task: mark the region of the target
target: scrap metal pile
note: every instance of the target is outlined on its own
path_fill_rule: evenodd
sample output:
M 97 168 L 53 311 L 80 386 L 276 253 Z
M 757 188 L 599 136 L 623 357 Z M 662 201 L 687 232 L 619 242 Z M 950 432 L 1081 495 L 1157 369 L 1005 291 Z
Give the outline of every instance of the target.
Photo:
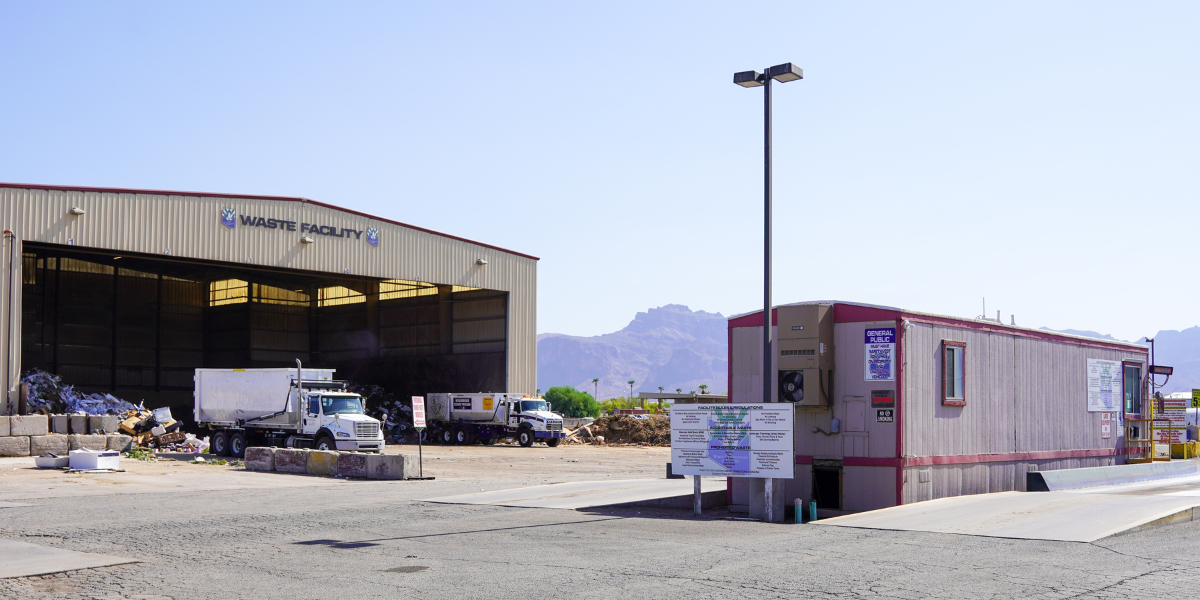
M 135 405 L 105 393 L 82 394 L 71 385 L 64 384 L 59 376 L 36 369 L 25 374 L 20 382 L 29 386 L 28 405 L 30 411 L 49 415 L 54 414 L 85 414 L 94 415 L 117 414 L 136 409 Z

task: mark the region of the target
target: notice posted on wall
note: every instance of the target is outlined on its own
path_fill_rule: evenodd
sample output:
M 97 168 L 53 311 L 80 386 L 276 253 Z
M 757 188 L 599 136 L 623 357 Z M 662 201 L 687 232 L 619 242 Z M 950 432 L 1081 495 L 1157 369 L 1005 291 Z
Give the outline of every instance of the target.
M 867 328 L 864 336 L 865 348 L 865 381 L 895 381 L 896 368 L 896 328 Z
M 1115 412 L 1122 409 L 1122 379 L 1121 362 L 1088 358 L 1087 363 L 1087 404 L 1089 412 Z
M 672 472 L 676 474 L 729 477 L 758 477 L 788 479 L 794 478 L 794 405 L 786 403 L 761 404 L 673 404 L 671 412 L 671 440 Z

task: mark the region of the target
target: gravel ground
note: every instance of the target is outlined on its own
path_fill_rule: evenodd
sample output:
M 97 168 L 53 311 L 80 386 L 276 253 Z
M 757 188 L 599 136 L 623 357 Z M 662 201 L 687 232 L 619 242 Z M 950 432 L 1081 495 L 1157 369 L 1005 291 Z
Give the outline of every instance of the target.
M 642 509 L 575 511 L 431 504 L 422 498 L 559 481 L 660 476 L 667 449 L 567 447 L 551 448 L 432 448 L 425 454 L 431 482 L 370 482 L 242 472 L 222 467 L 156 463 L 124 464 L 129 483 L 59 483 L 67 478 L 21 467 L 21 459 L 0 459 L 0 500 L 31 502 L 39 506 L 0 509 L 0 536 L 36 544 L 137 558 L 142 563 L 39 577 L 0 580 L 0 598 L 256 598 L 616 598 L 1157 598 L 1182 594 L 1200 583 L 1192 546 L 1200 537 L 1200 523 L 1180 524 L 1084 544 L 733 521 L 723 509 L 695 518 L 689 512 Z

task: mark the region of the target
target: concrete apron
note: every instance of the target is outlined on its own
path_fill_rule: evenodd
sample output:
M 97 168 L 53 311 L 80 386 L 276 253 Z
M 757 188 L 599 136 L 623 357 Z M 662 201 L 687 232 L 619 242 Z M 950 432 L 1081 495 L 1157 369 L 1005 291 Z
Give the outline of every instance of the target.
M 947 533 L 1023 539 L 1088 542 L 1145 528 L 1200 519 L 1200 475 L 1195 475 L 1195 465 L 1190 463 L 1193 475 L 1181 476 L 1178 468 L 1160 470 L 1164 479 L 1044 492 L 1005 492 L 944 498 L 818 521 L 816 525 Z M 1066 479 L 1075 483 L 1076 477 L 1071 476 Z M 1101 475 L 1112 478 L 1112 472 Z
M 6 557 L 0 563 L 0 578 L 11 578 L 50 574 L 80 569 L 101 567 L 140 562 L 136 560 L 108 555 L 79 552 L 41 546 L 12 540 L 0 539 L 0 556 Z
M 426 501 L 440 503 L 488 505 L 531 508 L 584 509 L 607 507 L 647 507 L 691 509 L 693 499 L 693 482 L 689 480 L 661 479 L 631 480 L 576 482 L 535 486 L 426 499 Z M 725 478 L 702 479 L 702 501 L 705 508 L 725 506 Z

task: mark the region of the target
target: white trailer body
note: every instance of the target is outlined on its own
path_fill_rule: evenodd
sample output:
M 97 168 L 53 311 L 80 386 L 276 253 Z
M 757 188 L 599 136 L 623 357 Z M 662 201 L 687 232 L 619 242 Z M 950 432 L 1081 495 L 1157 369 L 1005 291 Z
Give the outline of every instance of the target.
M 300 424 L 295 405 L 296 390 L 293 383 L 297 378 L 297 370 L 286 368 L 268 369 L 195 369 L 194 413 L 196 421 L 215 425 L 234 426 L 250 421 L 295 429 Z M 335 369 L 302 369 L 305 380 L 332 381 Z M 260 421 L 259 417 L 284 412 Z
M 346 392 L 344 383 L 333 379 L 335 369 L 196 369 L 194 415 L 198 424 L 213 430 L 211 451 L 218 456 L 243 457 L 246 445 L 259 445 L 373 452 L 382 452 L 385 446 L 380 421 L 366 415 L 362 399 L 358 394 Z
M 426 437 L 447 444 L 470 444 L 476 442 L 491 444 L 502 438 L 516 438 L 522 446 L 530 446 L 536 441 L 542 441 L 554 448 L 565 435 L 562 430 L 562 417 L 550 411 L 551 407 L 544 399 L 503 393 L 436 393 L 427 395 L 426 407 L 428 426 Z

